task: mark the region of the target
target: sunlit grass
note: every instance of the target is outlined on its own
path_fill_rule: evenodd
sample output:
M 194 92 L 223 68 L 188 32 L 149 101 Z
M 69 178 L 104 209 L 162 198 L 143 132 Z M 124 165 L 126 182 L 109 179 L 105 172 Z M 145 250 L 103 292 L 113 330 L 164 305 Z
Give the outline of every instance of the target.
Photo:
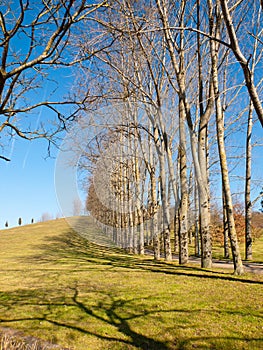
M 263 264 L 263 235 L 260 236 L 262 237 L 257 238 L 253 241 L 252 248 L 252 254 L 253 258 L 252 261 L 255 262 L 262 262 Z M 213 257 L 216 258 L 220 259 L 224 259 L 224 247 L 214 243 L 213 248 Z M 245 242 L 240 242 L 239 245 L 242 259 L 245 260 Z M 194 248 L 192 245 L 191 250 L 192 254 L 194 254 Z M 230 259 L 231 257 L 231 247 L 229 247 Z
M 172 349 L 263 349 L 263 275 L 232 276 L 231 271 L 204 271 L 198 267 L 181 267 L 176 263 L 154 262 L 151 257 L 142 257 L 127 255 L 117 249 L 103 248 L 89 242 L 74 233 L 65 220 L 55 221 L 0 231 L 1 254 L 0 259 L 0 326 L 18 329 L 26 333 L 69 348 L 78 350 L 133 349 L 167 350 Z M 84 218 L 78 218 L 80 224 L 97 232 L 91 222 L 86 223 Z

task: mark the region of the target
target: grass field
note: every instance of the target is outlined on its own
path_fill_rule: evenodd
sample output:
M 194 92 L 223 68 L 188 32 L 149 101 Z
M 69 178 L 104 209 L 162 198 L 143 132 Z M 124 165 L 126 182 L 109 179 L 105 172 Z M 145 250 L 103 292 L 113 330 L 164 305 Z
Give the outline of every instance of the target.
M 263 349 L 263 275 L 248 274 L 241 277 L 232 276 L 231 271 L 205 271 L 196 266 L 182 267 L 176 263 L 154 262 L 152 258 L 127 255 L 116 249 L 103 248 L 89 242 L 74 233 L 65 220 L 61 219 L 51 222 L 41 223 L 0 231 L 1 254 L 0 259 L 0 326 L 18 329 L 25 333 L 68 348 L 77 350 L 134 349 L 153 350 L 184 349 L 212 349 L 216 350 L 255 349 Z M 96 228 L 89 222 L 88 230 L 96 233 Z M 79 218 L 79 223 L 83 225 L 83 218 Z
M 261 237 L 256 239 L 253 243 L 253 257 L 252 262 L 258 262 L 263 263 L 263 234 Z M 224 250 L 223 246 L 214 245 L 213 248 L 213 258 L 223 260 L 229 260 L 229 259 L 224 259 Z M 245 242 L 240 242 L 239 245 L 242 259 L 245 260 Z M 189 251 L 190 255 L 194 255 L 194 251 L 195 251 L 194 247 L 194 243 L 189 247 Z M 230 257 L 230 260 L 232 259 L 231 248 L 229 248 Z

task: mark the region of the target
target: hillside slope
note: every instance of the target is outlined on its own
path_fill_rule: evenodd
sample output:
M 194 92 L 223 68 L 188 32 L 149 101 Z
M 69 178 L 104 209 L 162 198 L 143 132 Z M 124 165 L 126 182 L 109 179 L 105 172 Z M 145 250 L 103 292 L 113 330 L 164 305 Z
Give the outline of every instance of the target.
M 263 348 L 262 331 L 263 290 L 263 276 L 247 275 L 240 278 L 232 276 L 230 272 L 205 271 L 197 267 L 182 267 L 174 263 L 154 262 L 151 257 L 140 257 L 128 255 L 115 248 L 104 248 L 88 241 L 75 233 L 64 219 L 0 231 L 0 326 L 18 329 L 27 334 L 76 350 L 135 349 L 167 350 L 178 349 L 258 349 Z M 75 223 L 91 234 L 95 236 L 100 233 L 95 226 L 84 218 L 74 218 Z

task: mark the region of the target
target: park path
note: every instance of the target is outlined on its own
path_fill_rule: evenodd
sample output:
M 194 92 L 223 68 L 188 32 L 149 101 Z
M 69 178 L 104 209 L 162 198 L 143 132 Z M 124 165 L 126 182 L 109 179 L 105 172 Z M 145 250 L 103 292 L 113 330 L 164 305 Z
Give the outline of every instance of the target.
M 263 274 L 263 263 L 261 262 L 253 262 L 243 261 L 243 264 L 245 272 L 259 274 Z M 233 261 L 229 260 L 225 260 L 213 259 L 213 263 L 212 268 L 225 269 L 231 269 L 234 271 Z M 190 256 L 189 259 L 189 263 L 201 265 L 201 259 L 200 257 Z M 146 251 L 145 249 L 145 254 L 152 255 L 153 255 L 153 251 L 148 249 Z M 173 255 L 173 259 L 174 261 L 178 261 L 179 260 L 178 255 Z
M 243 265 L 246 272 L 258 274 L 263 274 L 263 263 L 259 262 L 251 262 L 243 261 Z M 232 269 L 234 270 L 233 262 L 231 261 L 221 260 L 217 259 L 213 259 L 213 268 L 224 269 Z M 201 259 L 197 257 L 192 256 L 190 257 L 189 258 L 189 262 L 192 263 L 201 265 Z M 178 259 L 178 256 L 174 256 L 173 259 Z

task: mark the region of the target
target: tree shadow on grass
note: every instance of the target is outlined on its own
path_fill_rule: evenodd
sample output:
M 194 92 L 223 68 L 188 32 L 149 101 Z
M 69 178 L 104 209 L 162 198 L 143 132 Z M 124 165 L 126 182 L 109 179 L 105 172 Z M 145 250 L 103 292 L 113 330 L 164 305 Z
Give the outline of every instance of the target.
M 53 302 L 49 295 L 54 295 L 54 290 L 46 290 L 44 294 L 42 290 L 29 292 L 28 290 L 18 290 L 12 293 L 0 293 L 0 302 L 2 299 L 2 310 L 11 311 L 16 309 L 28 307 L 28 309 L 37 307 L 40 308 L 37 315 L 33 313 L 31 317 L 3 317 L 3 311 L 0 320 L 0 325 L 4 324 L 10 326 L 13 324 L 23 324 L 23 322 L 31 322 L 32 326 L 31 330 L 34 329 L 33 323 L 37 324 L 46 322 L 49 324 L 76 332 L 93 336 L 101 340 L 111 343 L 122 343 L 121 348 L 132 346 L 144 350 L 166 350 L 170 349 L 165 343 L 134 331 L 128 322 L 135 317 L 144 316 L 134 312 L 131 306 L 130 312 L 132 316 L 125 317 L 121 316 L 123 305 L 133 301 L 125 301 L 116 299 L 109 293 L 103 293 L 103 299 L 92 305 L 85 304 L 79 297 L 79 291 L 76 285 L 71 291 L 71 298 L 67 295 L 63 297 L 61 294 L 62 290 L 57 291 L 58 295 Z M 78 321 L 70 320 L 65 321 L 65 317 L 55 317 L 53 309 L 60 307 L 62 311 L 66 307 L 74 308 L 77 316 L 84 321 L 81 326 Z M 115 328 L 111 335 L 105 334 L 102 330 L 103 326 Z M 94 330 L 93 319 L 96 322 L 98 331 Z M 88 326 L 92 324 L 92 331 Z
M 247 276 L 240 277 L 234 276 L 228 271 L 223 273 L 213 270 L 208 270 L 193 266 L 182 266 L 174 262 L 170 263 L 163 261 L 156 261 L 151 257 L 143 257 L 127 254 L 121 249 L 114 246 L 110 247 L 98 245 L 91 242 L 77 234 L 72 230 L 69 229 L 68 231 L 53 237 L 47 239 L 47 243 L 36 247 L 44 252 L 28 258 L 33 264 L 43 264 L 51 262 L 55 264 L 72 264 L 76 265 L 84 263 L 87 269 L 94 264 L 103 266 L 124 268 L 141 270 L 172 275 L 177 275 L 202 278 L 207 279 L 219 279 L 244 283 L 257 284 L 263 284 L 262 280 L 257 280 L 256 277 L 252 279 Z
M 89 286 L 67 285 L 73 282 L 66 282 L 59 288 L 54 280 L 52 285 L 44 285 L 39 288 L 22 290 L 18 289 L 14 292 L 0 292 L 0 303 L 1 307 L 0 324 L 9 325 L 14 324 L 23 327 L 23 323 L 32 324 L 32 329 L 47 326 L 38 324 L 41 323 L 51 325 L 79 334 L 89 335 L 106 342 L 110 346 L 105 348 L 109 349 L 119 343 L 121 349 L 129 349 L 133 347 L 144 350 L 190 349 L 194 341 L 199 342 L 203 341 L 214 346 L 207 345 L 207 349 L 223 349 L 218 345 L 213 345 L 220 343 L 220 339 L 233 341 L 237 340 L 246 341 L 246 339 L 240 338 L 201 337 L 195 336 L 191 339 L 180 335 L 176 336 L 176 329 L 183 328 L 181 320 L 182 313 L 187 315 L 187 319 L 191 320 L 193 316 L 202 312 L 214 314 L 221 313 L 232 315 L 248 316 L 237 310 L 196 310 L 168 308 L 164 310 L 153 304 L 134 300 L 124 300 L 113 294 L 113 291 L 106 291 L 101 288 L 95 288 L 93 296 L 89 299 Z M 58 271 L 75 272 L 78 268 L 83 271 L 102 268 L 135 270 L 140 271 L 148 271 L 160 274 L 180 275 L 190 278 L 196 277 L 206 279 L 218 279 L 250 283 L 263 283 L 259 281 L 239 278 L 213 271 L 207 272 L 200 268 L 194 267 L 179 266 L 173 263 L 155 262 L 151 257 L 143 258 L 126 254 L 121 250 L 115 247 L 108 247 L 100 246 L 90 242 L 78 235 L 73 230 L 69 229 L 52 237 L 47 238 L 44 244 L 36 246 L 38 253 L 33 256 L 21 257 L 22 262 L 36 268 L 41 267 L 43 274 L 51 267 L 55 270 L 54 265 L 58 264 Z M 167 313 L 171 313 L 176 325 L 171 332 L 174 336 L 175 341 L 161 341 L 159 337 L 150 332 L 142 331 L 135 323 L 143 318 L 143 324 L 151 328 L 154 321 L 160 319 L 161 331 L 167 327 L 167 322 L 162 324 L 162 316 Z M 255 338 L 249 340 L 259 344 L 258 349 L 262 344 L 262 339 Z M 72 313 L 67 314 L 67 308 L 73 309 Z M 256 315 L 259 321 L 263 320 L 260 315 Z M 142 304 L 144 311 L 140 308 Z
M 194 319 L 194 315 L 204 312 L 213 314 L 219 311 L 214 310 L 206 310 L 197 309 L 193 310 L 179 309 L 174 309 L 160 310 L 160 308 L 155 308 L 149 307 L 142 311 L 138 310 L 141 299 L 136 299 L 124 300 L 115 296 L 110 292 L 98 292 L 98 298 L 91 303 L 89 297 L 85 292 L 84 286 L 80 287 L 76 284 L 63 293 L 63 289 L 51 290 L 19 290 L 12 292 L 0 293 L 0 298 L 2 310 L 0 321 L 0 325 L 8 325 L 9 327 L 13 324 L 22 326 L 25 321 L 30 326 L 31 331 L 40 327 L 47 327 L 50 333 L 50 325 L 64 329 L 78 334 L 78 339 L 80 334 L 93 336 L 104 342 L 105 349 L 117 348 L 126 349 L 133 347 L 143 350 L 168 350 L 177 349 L 182 350 L 196 348 L 220 350 L 228 348 L 221 344 L 225 343 L 239 341 L 246 343 L 251 342 L 257 347 L 254 348 L 260 349 L 263 344 L 262 338 L 255 337 L 248 339 L 240 337 L 237 335 L 232 337 L 216 336 L 212 337 L 195 335 L 191 337 L 176 335 L 176 331 L 180 328 L 184 328 L 181 321 L 182 315 L 188 315 L 190 321 Z M 175 322 L 174 328 L 170 332 L 175 333 L 173 341 L 161 341 L 136 330 L 134 326 L 141 318 L 149 317 L 143 321 L 151 328 L 156 318 L 150 319 L 157 315 L 161 320 L 165 313 L 171 313 Z M 67 313 L 64 308 L 74 309 L 75 319 L 66 318 Z M 29 310 L 39 308 L 29 316 L 25 316 L 24 311 L 26 306 Z M 230 317 L 240 312 L 234 310 L 232 311 L 221 311 L 229 314 Z M 4 310 L 13 316 L 11 317 L 3 316 Z M 196 328 L 194 321 L 190 326 Z M 58 314 L 54 312 L 59 309 Z M 41 322 L 42 326 L 38 326 Z

